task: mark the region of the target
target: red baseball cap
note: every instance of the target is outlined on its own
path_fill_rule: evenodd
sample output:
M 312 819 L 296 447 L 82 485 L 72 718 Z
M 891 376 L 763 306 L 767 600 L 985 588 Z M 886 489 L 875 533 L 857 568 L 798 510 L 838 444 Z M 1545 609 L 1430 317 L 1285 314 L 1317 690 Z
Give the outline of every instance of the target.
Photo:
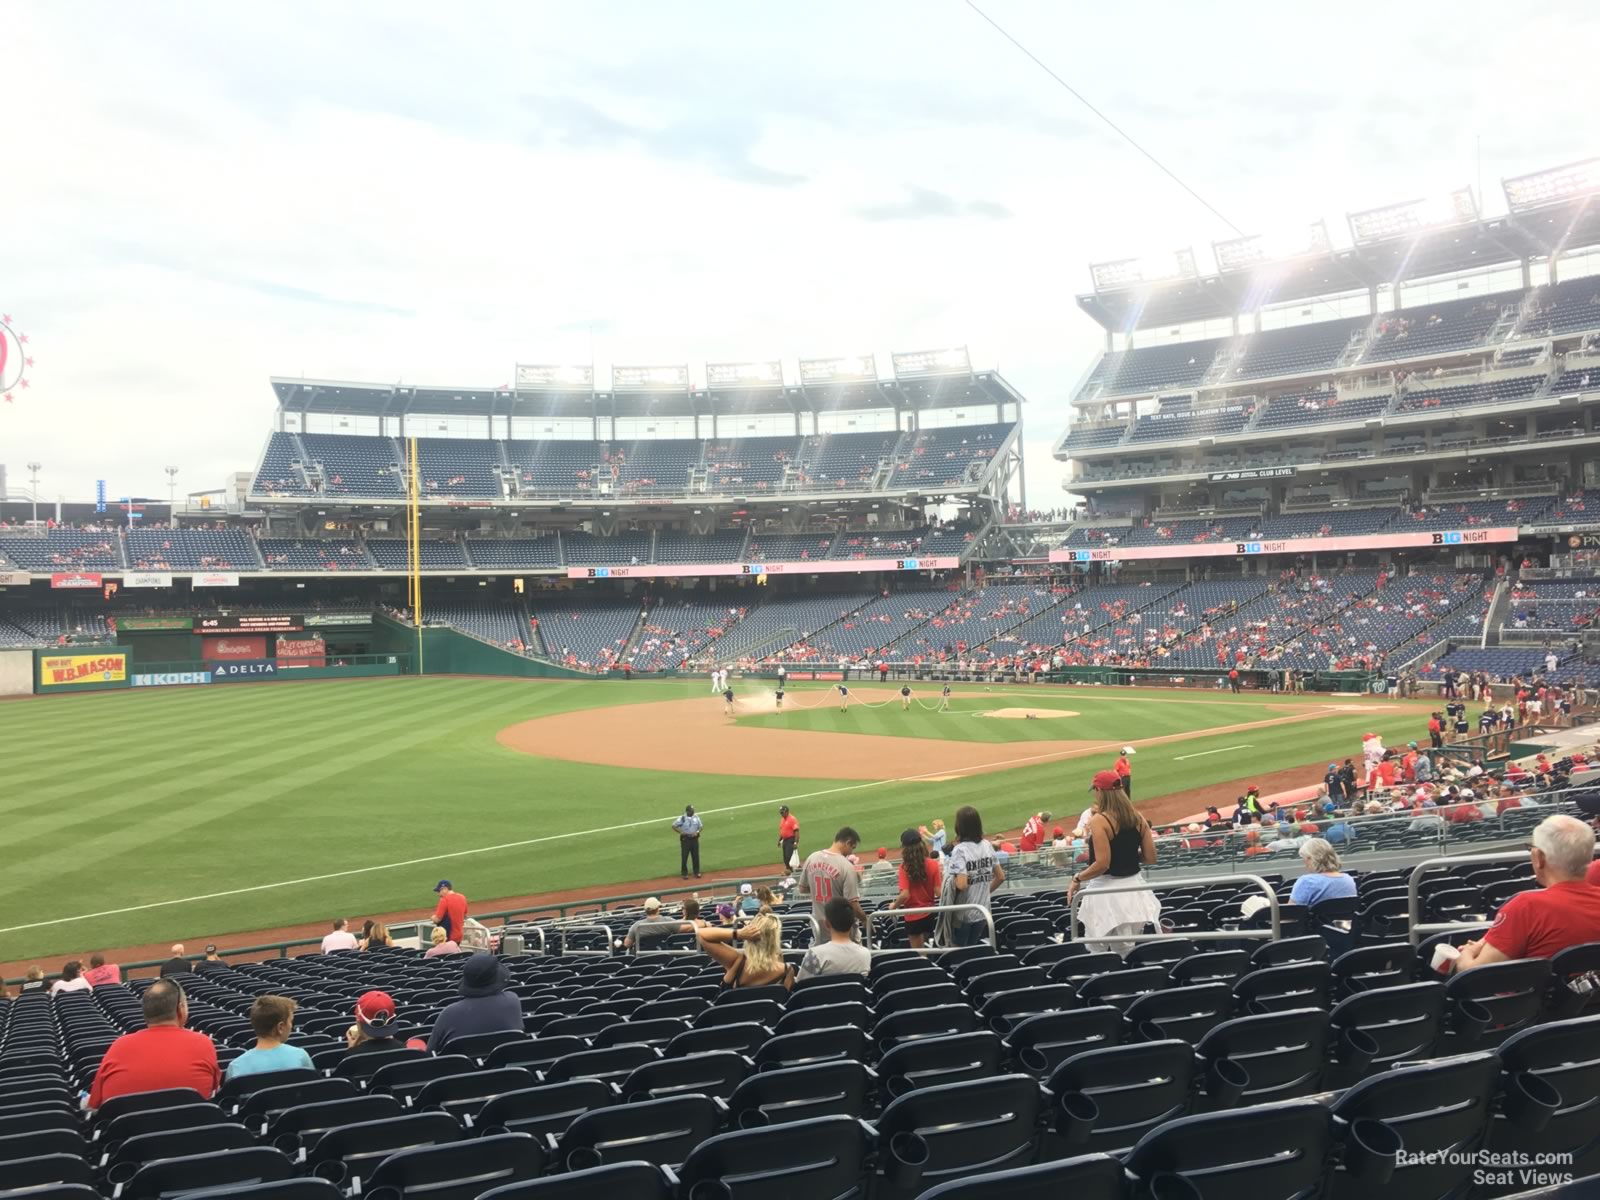
M 1092 781 L 1092 789 L 1105 791 L 1118 789 L 1121 785 L 1121 777 L 1113 770 L 1103 770 L 1096 773 Z
M 397 1011 L 395 1003 L 391 996 L 385 992 L 374 990 L 362 994 L 355 1007 L 355 1016 L 357 1024 L 363 1033 L 372 1038 L 382 1038 L 396 1036 L 400 1031 L 395 1022 Z

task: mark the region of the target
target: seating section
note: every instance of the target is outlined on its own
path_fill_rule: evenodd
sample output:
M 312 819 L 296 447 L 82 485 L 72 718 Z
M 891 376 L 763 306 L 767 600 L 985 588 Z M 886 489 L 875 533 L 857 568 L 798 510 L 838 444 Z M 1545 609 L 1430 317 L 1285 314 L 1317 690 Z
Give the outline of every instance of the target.
M 1069 451 L 1109 448 L 1120 443 L 1128 430 L 1128 425 L 1119 423 L 1107 425 L 1090 425 L 1076 424 L 1069 430 L 1065 447 Z
M 890 656 L 897 660 L 923 661 L 927 660 L 946 661 L 960 658 L 963 647 L 976 647 L 1021 624 L 1031 616 L 1058 603 L 1064 597 L 1054 594 L 1047 585 L 1030 581 L 1025 583 L 991 583 L 981 589 L 960 593 L 929 621 L 895 642 L 889 649 Z
M 1514 315 L 1521 305 L 1523 293 L 1517 291 L 1408 308 L 1380 316 L 1361 360 L 1362 364 L 1383 362 L 1467 349 L 1480 345 L 1504 315 Z
M 1551 507 L 1555 497 L 1527 497 L 1508 500 L 1482 500 L 1451 503 L 1420 505 L 1396 518 L 1393 528 L 1396 532 L 1415 532 L 1468 529 L 1478 527 L 1520 526 L 1533 523 Z
M 616 601 L 596 601 L 583 598 L 536 594 L 529 598 L 531 616 L 549 659 L 580 669 L 603 671 L 620 661 L 629 639 L 640 622 L 641 608 L 638 602 Z
M 550 568 L 562 566 L 561 542 L 558 535 L 553 534 L 540 537 L 500 539 L 486 538 L 469 538 L 466 542 L 466 550 L 473 563 L 484 569 Z
M 1561 282 L 1552 287 L 1543 287 L 1535 290 L 1532 311 L 1524 318 L 1517 331 L 1519 337 L 1547 337 L 1564 335 L 1600 328 L 1600 276 L 1590 276 Z
M 739 561 L 745 540 L 744 530 L 726 530 L 704 535 L 662 531 L 656 537 L 655 561 L 662 564 L 707 563 L 719 563 Z
M 1119 543 L 1128 546 L 1146 546 L 1195 544 L 1238 541 L 1247 534 L 1256 518 L 1242 517 L 1166 520 L 1159 518 L 1151 518 L 1127 531 Z
M 757 437 L 741 439 L 712 439 L 706 443 L 704 458 L 708 491 L 764 494 L 780 491 L 786 470 L 798 459 L 800 442 L 799 437 Z
M 1434 627 L 1465 606 L 1482 605 L 1486 585 L 1481 577 L 1469 574 L 1450 576 L 1413 575 L 1386 581 L 1384 585 L 1316 625 L 1290 646 L 1284 657 L 1290 665 L 1319 669 L 1349 669 L 1366 665 L 1375 669 L 1384 657 L 1409 645 L 1414 653 L 1426 648 L 1424 643 L 1435 640 Z
M 537 647 L 530 633 L 531 628 L 528 614 L 520 602 L 476 600 L 470 603 L 450 602 L 435 604 L 424 611 L 424 624 L 447 625 L 506 650 L 521 654 L 537 651 Z
M 419 542 L 418 556 L 421 568 L 432 569 L 467 568 L 468 564 L 462 542 L 424 539 Z M 410 554 L 408 542 L 400 538 L 370 538 L 365 545 L 379 569 L 403 571 L 410 569 Z
M 642 440 L 631 443 L 609 443 L 602 447 L 601 476 L 602 482 L 609 476 L 617 495 L 683 494 L 688 491 L 690 473 L 700 462 L 703 443 L 696 440 Z
M 1482 672 L 1493 680 L 1508 681 L 1517 678 L 1528 679 L 1549 676 L 1546 667 L 1546 651 L 1541 648 L 1497 647 L 1481 648 L 1456 648 L 1432 664 L 1429 674 L 1436 677 L 1451 669 L 1468 674 Z
M 659 672 L 678 668 L 706 652 L 716 639 L 739 621 L 743 611 L 725 604 L 667 600 L 653 608 L 643 620 L 637 642 L 629 658 L 633 670 L 641 672 Z
M 1269 401 L 1254 425 L 1255 431 L 1359 421 L 1383 415 L 1393 401 L 1393 395 L 1388 393 L 1341 398 L 1336 391 L 1315 391 L 1276 396 Z
M 79 571 L 97 572 L 122 567 L 120 537 L 116 531 L 93 531 L 70 529 L 53 529 L 42 537 L 31 536 L 25 537 L 0 536 L 0 551 L 20 569 L 40 573 L 55 573 Z
M 923 538 L 920 548 L 920 554 L 945 556 L 950 555 L 960 556 L 971 550 L 978 531 L 977 527 L 969 524 L 959 524 L 954 526 L 929 531 Z
M 1126 633 L 1119 633 L 1114 645 L 1119 654 L 1156 665 L 1188 669 L 1217 669 L 1245 661 L 1258 645 L 1251 636 L 1250 621 L 1264 619 L 1268 586 L 1261 580 L 1235 580 L 1192 584 L 1175 592 L 1144 612 Z
M 1102 357 L 1079 394 L 1084 397 L 1139 394 L 1197 386 L 1202 382 L 1227 339 L 1217 339 L 1144 347 L 1109 353 Z
M 752 533 L 744 557 L 748 562 L 781 562 L 804 561 L 829 558 L 836 536 L 828 533 L 794 534 L 770 533 Z
M 1375 534 L 1387 528 L 1401 512 L 1398 507 L 1364 509 L 1346 509 L 1286 514 L 1261 520 L 1250 533 L 1251 539 L 1298 539 L 1322 537 L 1343 537 Z
M 1175 584 L 1101 585 L 1087 587 L 1060 598 L 1058 603 L 1045 607 L 989 644 L 988 650 L 1000 656 L 1019 652 L 1032 654 L 1047 653 L 1071 644 L 1075 646 L 1074 655 L 1081 659 L 1093 654 L 1104 653 L 1114 640 L 1131 635 L 1130 617 L 1157 603 L 1176 590 Z
M 819 658 L 825 662 L 845 658 L 854 661 L 873 657 L 886 651 L 889 646 L 948 607 L 954 595 L 950 589 L 914 588 L 876 599 L 785 653 L 786 658 Z
M 253 540 L 241 529 L 202 530 L 153 528 L 129 530 L 126 536 L 126 548 L 129 566 L 134 569 L 227 571 L 258 570 L 261 566 Z
M 1600 364 L 1591 363 L 1563 368 L 1554 379 L 1549 389 L 1550 394 L 1559 395 L 1592 390 L 1600 386 Z
M 1587 488 L 1568 496 L 1557 497 L 1550 510 L 1539 519 L 1552 523 L 1575 524 L 1589 524 L 1600 523 L 1600 488 Z
M 837 433 L 804 438 L 800 453 L 799 480 L 813 490 L 870 490 L 880 465 L 892 459 L 901 437 L 897 431 L 855 433 Z
M 1314 322 L 1315 323 L 1253 334 L 1245 338 L 1240 356 L 1230 372 L 1230 378 L 1237 381 L 1330 370 L 1336 366 L 1353 338 L 1366 328 L 1368 317 L 1363 317 Z
M 251 487 L 253 493 L 279 497 L 303 496 L 314 493 L 303 471 L 304 456 L 294 434 L 273 431 L 270 437 L 261 462 Z
M 0 622 L 0 645 L 49 647 L 57 644 L 62 637 L 80 638 L 109 638 L 113 631 L 104 614 L 73 607 L 22 607 L 6 609 Z
M 1409 389 L 1402 393 L 1399 410 L 1406 412 L 1430 409 L 1509 404 L 1532 397 L 1545 383 L 1545 375 L 1538 374 L 1505 378 L 1483 383 Z
M 314 570 L 318 571 L 359 570 L 371 570 L 375 565 L 358 542 L 346 539 L 291 539 L 261 538 L 257 544 L 263 564 L 269 570 Z
M 1253 412 L 1252 407 L 1237 404 L 1219 408 L 1195 409 L 1179 409 L 1138 417 L 1130 438 L 1129 443 L 1183 441 L 1228 435 L 1242 431 Z
M 441 438 L 418 438 L 419 483 L 423 499 L 457 496 L 499 498 L 503 495 L 500 472 L 500 443 L 484 440 Z
M 395 441 L 386 437 L 305 433 L 299 436 L 311 462 L 321 467 L 323 493 L 330 496 L 379 497 L 399 496 L 405 494 L 404 460 Z
M 1566 633 L 1592 629 L 1600 622 L 1600 580 L 1588 578 L 1545 581 L 1519 582 L 1513 585 L 1510 592 L 1510 608 L 1504 623 L 1504 629 L 1528 629 L 1558 631 Z
M 562 542 L 568 566 L 606 566 L 643 564 L 651 561 L 652 534 L 645 532 L 630 532 L 602 538 L 582 531 L 562 534 Z
M 840 534 L 833 547 L 830 558 L 862 560 L 905 557 L 923 553 L 923 541 L 928 531 L 924 528 L 899 531 L 867 532 L 847 532 Z
M 563 441 L 555 440 L 523 441 L 513 440 L 506 443 L 505 454 L 523 495 L 580 496 L 596 492 L 600 474 L 599 468 L 601 445 L 591 441 Z
M 946 486 L 976 482 L 1014 427 L 1010 422 L 996 424 L 961 426 L 923 430 L 914 435 L 909 451 L 896 465 L 890 486 L 894 488 L 916 488 Z
M 853 591 L 821 595 L 778 596 L 765 600 L 750 611 L 716 641 L 716 656 L 723 662 L 733 661 L 746 654 L 781 655 L 791 661 L 804 657 L 816 657 L 815 651 L 795 650 L 796 642 L 805 647 L 814 633 L 845 618 L 874 598 L 872 593 Z

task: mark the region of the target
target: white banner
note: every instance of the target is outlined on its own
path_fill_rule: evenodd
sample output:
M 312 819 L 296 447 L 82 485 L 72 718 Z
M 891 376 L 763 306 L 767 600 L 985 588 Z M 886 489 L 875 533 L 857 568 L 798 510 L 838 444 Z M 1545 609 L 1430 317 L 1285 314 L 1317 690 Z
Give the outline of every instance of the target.
M 191 580 L 191 587 L 234 587 L 239 586 L 239 574 L 230 572 L 195 573 Z
M 123 588 L 168 588 L 173 586 L 173 577 L 171 573 L 161 572 L 130 572 L 123 577 L 122 584 Z

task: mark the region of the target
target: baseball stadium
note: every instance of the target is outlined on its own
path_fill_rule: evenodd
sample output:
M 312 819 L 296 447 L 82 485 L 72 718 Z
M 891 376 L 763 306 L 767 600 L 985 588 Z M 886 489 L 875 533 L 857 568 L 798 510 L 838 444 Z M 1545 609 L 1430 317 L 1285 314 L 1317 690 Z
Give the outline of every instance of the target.
M 0 486 L 0 831 L 0 1200 L 526 1200 L 607 1195 L 614 1200 L 976 1200 L 980 1197 L 1557 1197 L 1600 1181 L 1600 738 L 1600 158 L 1418 201 L 1301 221 L 1303 240 L 1240 236 L 1165 257 L 1097 260 L 1070 319 L 1104 343 L 1051 406 L 961 348 L 663 365 L 521 363 L 495 388 L 270 376 L 271 428 L 215 430 L 254 459 L 227 486 L 178 499 L 90 494 L 53 501 Z M 1066 473 L 1061 496 L 1026 490 L 1024 410 Z M 0 368 L 26 348 L 0 323 Z

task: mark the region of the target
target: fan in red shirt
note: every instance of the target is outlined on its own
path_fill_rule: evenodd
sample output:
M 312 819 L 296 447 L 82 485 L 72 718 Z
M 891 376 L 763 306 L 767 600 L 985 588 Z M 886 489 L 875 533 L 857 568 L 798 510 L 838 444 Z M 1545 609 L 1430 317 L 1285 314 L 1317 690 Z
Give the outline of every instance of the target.
M 1029 818 L 1023 828 L 1020 839 L 1020 846 L 1023 851 L 1037 851 L 1045 840 L 1045 830 L 1047 823 L 1052 819 L 1050 811 L 1042 811 Z
M 1595 832 L 1588 824 L 1571 816 L 1553 815 L 1535 827 L 1530 855 L 1534 876 L 1542 887 L 1515 895 L 1502 906 L 1492 926 L 1481 939 L 1465 943 L 1456 964 L 1457 972 L 1518 958 L 1549 958 L 1568 947 L 1600 941 L 1600 889 L 1586 881 L 1594 855 Z
M 134 1093 L 176 1088 L 192 1089 L 207 1100 L 216 1092 L 221 1080 L 214 1042 L 208 1037 L 185 1028 L 188 1012 L 185 995 L 176 981 L 163 977 L 148 987 L 142 997 L 142 1009 L 147 1028 L 117 1038 L 102 1057 L 87 1104 L 93 1110 L 111 1098 Z
M 942 883 L 941 860 L 931 855 L 918 830 L 906 829 L 901 836 L 901 865 L 898 872 L 899 893 L 893 906 L 904 909 L 933 907 L 939 903 Z M 933 932 L 936 914 L 922 914 L 905 918 L 908 941 L 912 949 L 920 949 L 929 935 Z
M 455 891 L 450 880 L 440 880 L 434 890 L 440 897 L 433 916 L 434 923 L 445 928 L 447 939 L 459 943 L 464 930 L 468 901 L 464 895 Z

